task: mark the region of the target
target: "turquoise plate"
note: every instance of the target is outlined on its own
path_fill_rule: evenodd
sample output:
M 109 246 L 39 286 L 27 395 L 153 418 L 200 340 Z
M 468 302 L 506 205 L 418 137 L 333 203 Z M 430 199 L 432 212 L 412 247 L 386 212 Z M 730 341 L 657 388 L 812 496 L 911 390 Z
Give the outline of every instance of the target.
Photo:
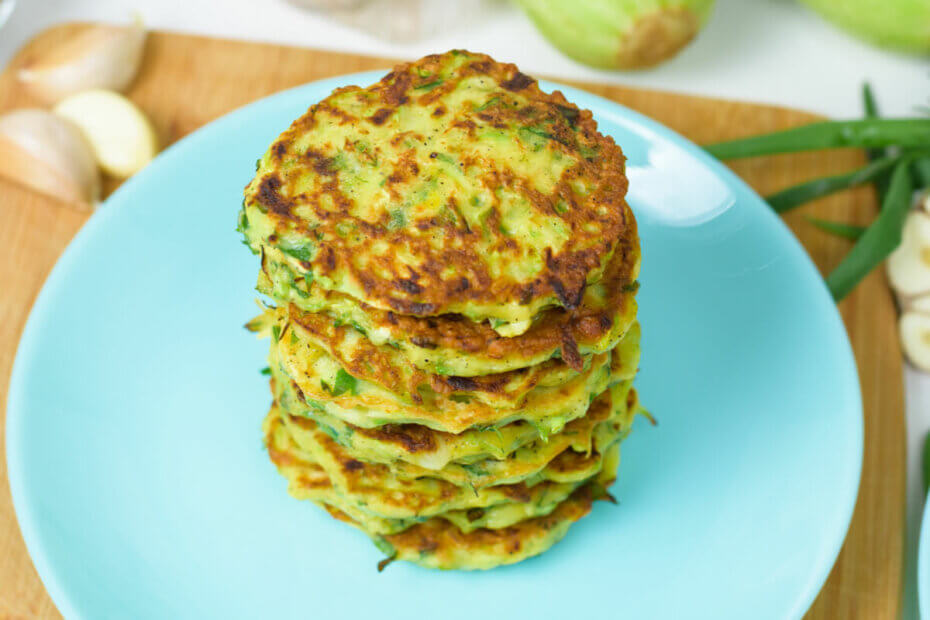
M 918 553 L 917 558 L 917 593 L 920 618 L 930 619 L 930 496 L 925 501 L 920 528 Z
M 234 230 L 242 191 L 260 154 L 291 121 L 337 86 L 376 80 L 375 73 L 326 80 L 278 94 L 232 113 L 176 144 L 114 194 L 90 220 L 59 260 L 36 302 L 20 343 L 9 392 L 7 432 L 9 475 L 19 524 L 35 565 L 55 603 L 67 618 L 361 618 L 528 619 L 614 615 L 630 618 L 782 619 L 800 617 L 820 590 L 844 539 L 857 493 L 864 435 L 855 362 L 839 315 L 811 261 L 780 219 L 728 169 L 670 130 L 615 103 L 566 87 L 566 97 L 593 111 L 603 131 L 614 136 L 629 157 L 630 201 L 639 221 L 643 248 L 641 311 L 644 350 L 638 387 L 659 426 L 640 421 L 625 446 L 619 481 L 612 490 L 620 505 L 601 503 L 547 554 L 515 566 L 477 573 L 432 571 L 397 562 L 380 575 L 374 568 L 381 555 L 365 536 L 308 503 L 291 499 L 261 445 L 260 424 L 270 400 L 262 368 L 267 345 L 241 329 L 255 311 L 253 285 L 259 267 Z

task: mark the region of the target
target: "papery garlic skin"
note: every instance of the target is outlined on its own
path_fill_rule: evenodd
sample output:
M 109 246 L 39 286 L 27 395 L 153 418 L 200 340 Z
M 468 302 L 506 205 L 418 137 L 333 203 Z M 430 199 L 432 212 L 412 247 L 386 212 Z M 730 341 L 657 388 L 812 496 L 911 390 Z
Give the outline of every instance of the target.
M 899 296 L 906 297 L 930 292 L 930 214 L 922 211 L 913 211 L 908 214 L 904 225 L 901 243 L 889 257 L 887 267 L 891 286 Z
M 92 150 L 80 130 L 70 122 L 51 113 L 40 109 L 20 109 L 0 116 L 0 175 L 45 194 L 84 208 L 92 208 L 100 196 L 100 176 Z
M 930 313 L 911 311 L 903 314 L 899 322 L 899 334 L 903 350 L 908 360 L 918 368 L 924 371 L 930 372 Z
M 96 25 L 86 27 L 58 45 L 48 53 L 37 57 L 19 70 L 18 77 L 28 88 L 31 93 L 46 102 L 54 103 L 73 93 L 98 88 L 113 90 L 122 92 L 131 84 L 137 73 L 142 57 L 147 33 L 139 20 L 128 26 Z
M 151 122 L 137 106 L 123 96 L 111 91 L 93 90 L 73 95 L 63 100 L 55 107 L 54 112 L 74 123 L 82 132 L 90 144 L 97 162 L 104 171 L 117 178 L 128 178 L 150 162 L 158 152 L 158 140 Z

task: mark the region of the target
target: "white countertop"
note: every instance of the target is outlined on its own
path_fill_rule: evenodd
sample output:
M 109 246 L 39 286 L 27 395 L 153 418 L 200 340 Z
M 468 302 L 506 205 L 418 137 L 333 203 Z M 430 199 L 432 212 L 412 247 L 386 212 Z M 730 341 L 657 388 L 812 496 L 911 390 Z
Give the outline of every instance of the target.
M 412 59 L 428 53 L 457 47 L 486 52 L 500 60 L 515 62 L 528 72 L 550 76 L 621 83 L 627 85 L 785 105 L 836 117 L 861 116 L 860 88 L 864 81 L 870 81 L 884 115 L 913 115 L 917 105 L 930 105 L 930 60 L 876 49 L 848 36 L 790 0 L 720 0 L 708 24 L 696 41 L 678 57 L 654 70 L 636 73 L 613 73 L 588 69 L 566 58 L 544 40 L 521 13 L 502 0 L 466 0 L 480 5 L 469 23 L 416 43 L 392 44 L 335 23 L 318 14 L 297 9 L 281 0 L 226 0 L 222 3 L 205 0 L 19 0 L 8 24 L 0 29 L 0 64 L 4 64 L 21 45 L 40 30 L 55 23 L 72 20 L 124 21 L 137 10 L 149 27 Z M 930 425 L 930 376 L 907 370 L 907 392 L 909 483 L 909 549 L 916 549 L 916 528 L 923 502 L 919 468 L 921 447 Z

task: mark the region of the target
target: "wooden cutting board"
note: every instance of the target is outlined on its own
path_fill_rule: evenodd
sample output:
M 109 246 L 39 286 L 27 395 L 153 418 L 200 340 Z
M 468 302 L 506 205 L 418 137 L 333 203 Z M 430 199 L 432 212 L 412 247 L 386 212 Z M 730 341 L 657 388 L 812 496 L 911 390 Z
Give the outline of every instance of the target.
M 840 307 L 858 361 L 865 408 L 865 453 L 858 501 L 846 543 L 826 585 L 807 617 L 879 620 L 897 618 L 903 579 L 905 452 L 902 365 L 895 327 L 895 312 L 883 271 L 872 274 Z M 391 66 L 391 60 L 311 50 L 154 32 L 149 39 L 141 72 L 129 94 L 153 119 L 164 144 L 169 144 L 226 112 L 281 89 L 324 77 Z M 5 406 L 9 375 L 18 339 L 32 303 L 54 261 L 86 219 L 86 215 L 0 179 L 0 400 Z M 647 114 L 700 144 L 785 128 L 816 120 L 812 115 L 794 110 L 594 84 L 577 85 Z M 51 618 L 59 615 L 35 573 L 20 535 L 11 504 L 5 458 L 0 458 L 0 618 Z M 807 179 L 845 171 L 863 164 L 862 152 L 848 150 L 743 160 L 732 168 L 762 195 Z M 824 235 L 805 222 L 801 214 L 865 224 L 877 209 L 871 189 L 862 189 L 825 199 L 785 218 L 823 272 L 828 272 L 848 250 L 849 242 Z M 26 59 L 55 45 L 65 34 L 82 25 L 70 24 L 45 31 L 20 51 L 0 78 L 0 111 L 35 104 L 15 81 L 15 71 Z M 0 429 L 0 453 L 6 443 Z

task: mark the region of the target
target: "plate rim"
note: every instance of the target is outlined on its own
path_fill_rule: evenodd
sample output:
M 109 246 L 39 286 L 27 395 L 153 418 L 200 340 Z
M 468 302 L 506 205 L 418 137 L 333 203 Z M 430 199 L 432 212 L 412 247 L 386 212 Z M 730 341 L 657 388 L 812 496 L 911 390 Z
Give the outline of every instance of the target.
M 916 567 L 916 591 L 918 603 L 919 618 L 930 618 L 930 569 L 930 494 L 924 496 L 924 505 L 920 522 Z
M 368 84 L 379 80 L 390 68 L 334 76 L 308 82 L 270 94 L 236 108 L 205 124 L 168 146 L 144 169 L 126 181 L 99 206 L 66 246 L 47 276 L 31 307 L 17 346 L 10 376 L 5 419 L 7 476 L 16 520 L 30 558 L 51 599 L 65 618 L 81 617 L 68 594 L 61 575 L 57 574 L 37 528 L 33 507 L 26 500 L 26 470 L 18 439 L 22 432 L 25 362 L 40 343 L 41 330 L 37 326 L 38 317 L 49 312 L 49 297 L 58 284 L 65 266 L 75 261 L 100 227 L 117 212 L 109 204 L 157 173 L 166 161 L 206 140 L 248 114 L 252 108 L 263 106 L 273 99 L 292 97 L 304 89 L 319 88 L 325 91 L 349 84 Z M 851 374 L 848 384 L 853 386 L 850 414 L 853 418 L 851 455 L 856 465 L 844 482 L 845 509 L 840 511 L 829 547 L 831 552 L 818 559 L 819 565 L 811 573 L 804 591 L 799 591 L 793 607 L 794 617 L 799 618 L 809 609 L 819 594 L 831 571 L 846 539 L 857 501 L 863 463 L 864 441 L 864 416 L 860 381 L 854 351 L 840 314 L 819 271 L 804 247 L 786 224 L 743 179 L 692 141 L 659 122 L 620 103 L 577 87 L 550 80 L 538 80 L 540 87 L 546 91 L 560 90 L 568 100 L 588 109 L 598 108 L 595 119 L 609 119 L 620 125 L 632 123 L 670 141 L 677 147 L 688 153 L 731 188 L 737 188 L 751 198 L 751 204 L 740 208 L 761 210 L 767 225 L 775 228 L 787 250 L 788 258 L 804 265 L 805 271 L 819 283 L 818 305 L 824 306 L 833 327 L 839 329 L 845 346 L 835 352 L 838 367 Z M 921 555 L 930 555 L 930 543 L 921 543 Z

